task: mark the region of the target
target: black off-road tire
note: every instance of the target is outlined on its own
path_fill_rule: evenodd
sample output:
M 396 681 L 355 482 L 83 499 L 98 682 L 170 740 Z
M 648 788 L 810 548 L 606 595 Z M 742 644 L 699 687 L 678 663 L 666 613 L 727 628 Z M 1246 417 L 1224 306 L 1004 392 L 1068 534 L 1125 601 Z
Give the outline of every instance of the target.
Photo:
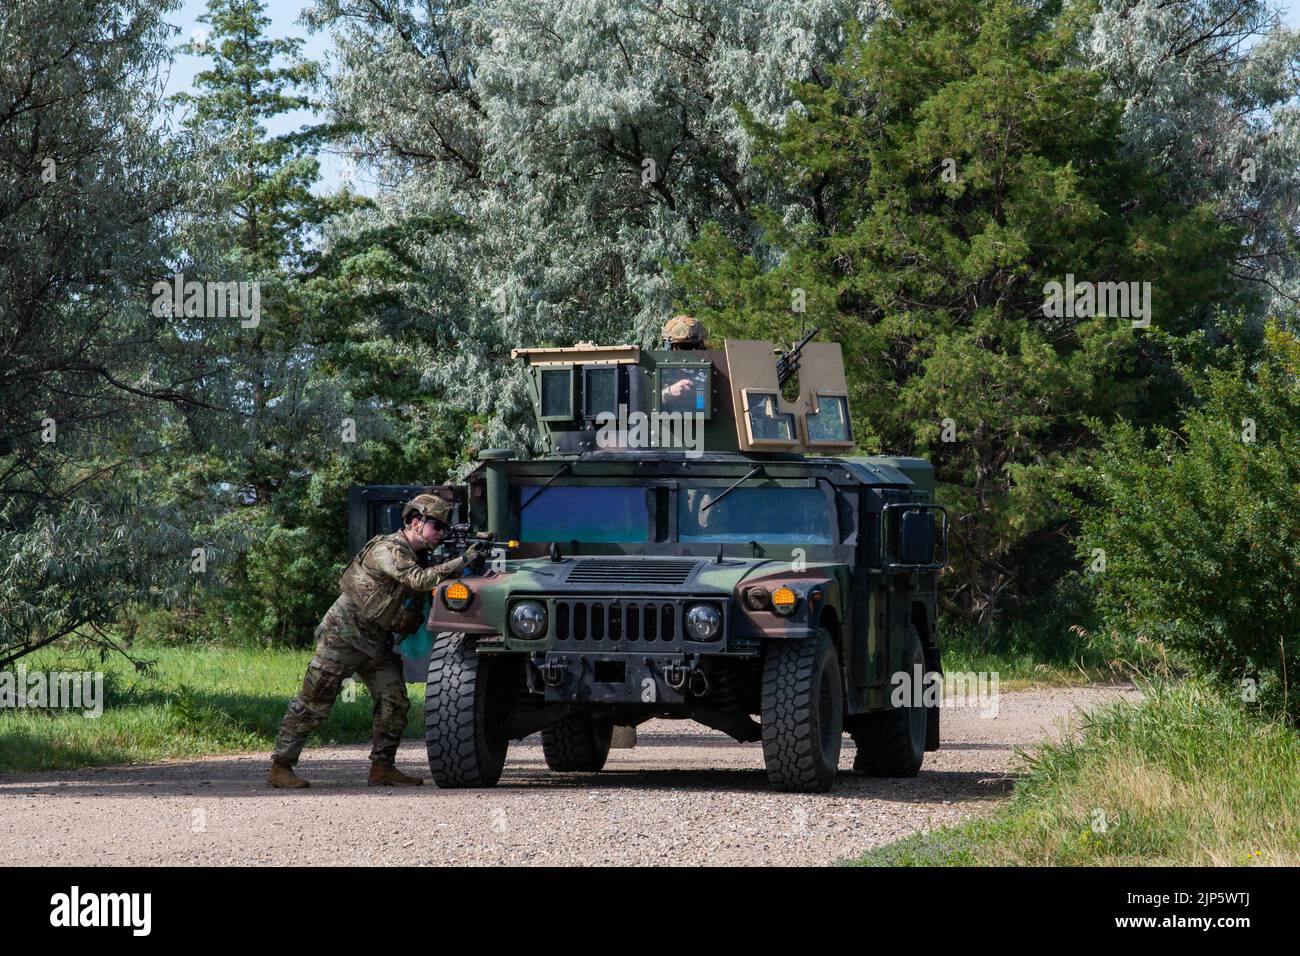
M 912 777 L 917 775 L 924 761 L 929 710 L 923 706 L 906 706 L 885 711 L 859 715 L 853 720 L 852 735 L 856 748 L 854 770 L 870 776 L 883 777 Z M 904 662 L 910 676 L 917 664 L 925 671 L 924 647 L 914 628 L 909 628 Z
M 599 720 L 583 715 L 574 715 L 562 719 L 553 725 L 541 731 L 543 751 L 548 768 L 556 772 L 599 772 L 607 760 L 612 740 L 613 724 L 607 720 Z
M 770 783 L 778 790 L 800 792 L 825 792 L 835 783 L 843 732 L 843 688 L 836 650 L 829 634 L 822 630 L 816 637 L 800 640 L 777 640 L 769 642 L 764 662 L 761 704 L 763 754 Z
M 509 739 L 497 730 L 501 715 L 503 693 L 513 693 L 508 673 L 500 671 L 494 684 L 494 674 L 500 665 L 497 660 L 478 655 L 471 640 L 462 634 L 439 634 L 434 640 L 430 653 L 425 706 L 425 741 L 430 771 L 435 784 L 441 788 L 493 787 L 498 781 L 503 770 Z

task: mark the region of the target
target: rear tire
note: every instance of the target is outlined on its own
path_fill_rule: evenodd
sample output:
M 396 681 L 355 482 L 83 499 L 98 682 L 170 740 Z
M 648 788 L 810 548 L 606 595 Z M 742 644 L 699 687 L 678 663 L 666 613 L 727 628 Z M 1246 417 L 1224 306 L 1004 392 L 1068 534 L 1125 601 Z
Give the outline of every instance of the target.
M 555 724 L 541 731 L 543 751 L 548 768 L 556 772 L 599 772 L 605 765 L 611 745 L 613 730 L 612 722 L 583 715 L 575 715 L 561 719 Z
M 504 662 L 478 655 L 471 640 L 462 634 L 445 634 L 436 636 L 430 653 L 425 706 L 425 741 L 431 776 L 439 788 L 493 787 L 498 781 L 503 769 L 509 740 L 500 730 L 501 721 L 509 711 L 514 690 L 509 670 L 501 666 Z
M 835 782 L 843 734 L 843 689 L 836 650 L 828 632 L 820 631 L 816 637 L 800 640 L 770 641 L 764 663 L 761 705 L 763 754 L 770 782 L 778 790 L 800 792 L 821 792 L 829 790 Z
M 923 706 L 904 706 L 886 711 L 864 714 L 855 718 L 852 734 L 857 750 L 853 769 L 870 776 L 883 777 L 912 777 L 917 775 L 923 763 L 926 745 L 929 709 Z M 918 668 L 925 674 L 924 648 L 914 628 L 909 628 L 905 663 L 910 681 Z

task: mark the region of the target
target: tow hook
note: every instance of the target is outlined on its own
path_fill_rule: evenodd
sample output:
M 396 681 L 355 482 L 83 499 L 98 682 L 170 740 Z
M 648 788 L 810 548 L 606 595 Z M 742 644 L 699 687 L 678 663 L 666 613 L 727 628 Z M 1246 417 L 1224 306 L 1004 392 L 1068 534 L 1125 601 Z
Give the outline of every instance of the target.
M 701 669 L 697 668 L 690 671 L 689 676 L 689 688 L 692 694 L 697 697 L 703 697 L 707 695 L 711 688 L 706 673 Z
M 567 669 L 562 661 L 556 658 L 546 659 L 540 668 L 543 680 L 548 686 L 557 687 L 563 683 Z
M 688 671 L 682 662 L 678 661 L 669 661 L 664 665 L 663 672 L 665 680 L 669 686 L 677 690 L 681 690 L 686 683 L 688 676 Z

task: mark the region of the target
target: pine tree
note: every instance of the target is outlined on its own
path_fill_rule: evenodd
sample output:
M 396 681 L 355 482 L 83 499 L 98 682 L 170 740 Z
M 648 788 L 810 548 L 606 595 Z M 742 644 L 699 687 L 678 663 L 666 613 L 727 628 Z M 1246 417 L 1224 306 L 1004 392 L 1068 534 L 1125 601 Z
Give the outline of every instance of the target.
M 313 506 L 310 487 L 316 473 L 336 470 L 335 460 L 350 454 L 340 431 L 354 404 L 344 376 L 321 374 L 322 359 L 330 346 L 332 289 L 321 287 L 323 231 L 329 221 L 363 203 L 346 191 L 327 198 L 315 194 L 320 168 L 316 155 L 331 131 L 322 124 L 271 135 L 267 127 L 293 111 L 314 107 L 308 94 L 320 75 L 317 66 L 300 58 L 301 40 L 267 38 L 268 19 L 260 0 L 211 0 L 201 20 L 212 32 L 182 49 L 212 62 L 195 77 L 193 91 L 176 96 L 196 158 L 190 171 L 200 185 L 175 234 L 176 270 L 186 281 L 240 283 L 256 289 L 257 315 L 189 314 L 172 306 L 173 342 L 165 361 L 199 375 L 208 406 L 169 423 L 179 451 L 153 478 L 161 494 L 191 516 L 197 536 L 213 545 L 208 610 L 237 631 L 270 640 L 303 631 L 331 593 L 327 583 L 342 541 L 328 530 L 342 523 L 339 510 L 327 517 Z

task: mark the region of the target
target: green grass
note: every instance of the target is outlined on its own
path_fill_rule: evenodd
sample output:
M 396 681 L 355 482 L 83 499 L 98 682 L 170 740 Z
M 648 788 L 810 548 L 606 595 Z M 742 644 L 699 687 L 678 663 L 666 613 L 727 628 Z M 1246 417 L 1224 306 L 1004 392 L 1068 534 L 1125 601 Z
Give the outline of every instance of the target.
M 1023 758 L 1025 773 L 1007 804 L 967 823 L 926 833 L 866 853 L 856 865 L 1215 865 L 1297 865 L 1300 857 L 1300 736 L 1294 729 L 1250 715 L 1240 703 L 1191 683 L 1150 688 L 1142 703 L 1116 702 L 1086 716 L 1079 739 L 1039 748 L 1032 758 Z
M 90 720 L 76 712 L 19 708 L 0 711 L 0 770 L 11 772 L 133 763 L 250 750 L 270 751 L 284 711 L 300 685 L 312 652 L 220 647 L 136 647 L 136 655 L 155 663 L 150 673 L 140 673 L 124 658 L 114 655 L 106 659 L 47 648 L 21 660 L 28 670 L 99 671 L 104 672 L 104 705 L 102 716 Z M 371 735 L 371 700 L 363 686 L 358 686 L 355 702 L 337 701 L 328 721 L 309 742 L 367 742 Z M 406 737 L 417 737 L 423 725 L 421 712 L 423 685 L 412 687 L 412 706 Z

